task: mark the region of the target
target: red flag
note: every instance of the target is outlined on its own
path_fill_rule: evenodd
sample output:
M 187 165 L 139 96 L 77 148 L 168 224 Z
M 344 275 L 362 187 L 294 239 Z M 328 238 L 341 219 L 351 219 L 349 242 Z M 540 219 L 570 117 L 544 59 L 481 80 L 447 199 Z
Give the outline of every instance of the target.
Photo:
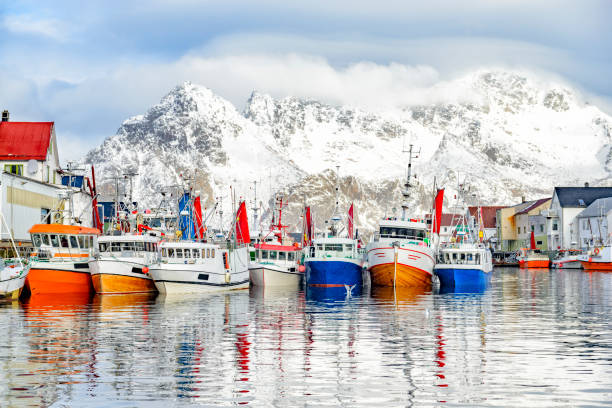
M 310 207 L 306 207 L 305 210 L 306 225 L 305 238 L 305 245 L 310 245 L 312 238 L 313 238 L 312 233 L 312 223 Z
M 245 203 L 243 200 L 240 205 L 236 215 L 236 234 L 237 242 L 243 244 L 250 243 L 250 237 L 248 221 Z
M 204 234 L 204 229 L 202 219 L 202 214 L 201 201 L 199 196 L 195 198 L 194 203 L 194 207 L 195 221 L 194 225 L 196 234 L 197 239 L 202 239 Z
M 535 250 L 536 248 L 535 238 L 534 235 L 534 231 L 531 231 L 530 244 L 530 248 L 531 250 Z
M 348 212 L 348 235 L 350 239 L 353 239 L 353 204 L 352 202 Z
M 435 216 L 434 220 L 433 231 L 434 233 L 439 234 L 440 233 L 441 219 L 442 215 L 443 201 L 444 189 L 438 189 L 436 197 L 434 203 Z

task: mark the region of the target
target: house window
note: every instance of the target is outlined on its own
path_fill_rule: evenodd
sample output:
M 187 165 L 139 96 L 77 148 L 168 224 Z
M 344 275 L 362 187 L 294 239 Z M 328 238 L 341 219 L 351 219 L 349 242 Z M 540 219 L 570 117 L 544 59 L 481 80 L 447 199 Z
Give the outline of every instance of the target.
M 532 225 L 529 227 L 531 228 L 531 232 L 535 232 L 535 227 L 536 226 Z
M 544 224 L 540 224 L 539 227 L 540 225 L 540 233 L 543 233 L 544 231 Z
M 536 241 L 537 246 L 538 245 L 542 245 L 544 243 L 541 241 Z
M 47 165 L 46 168 L 46 182 L 49 183 L 50 177 L 50 166 Z
M 5 172 L 17 175 L 23 175 L 23 165 L 11 164 L 9 164 L 4 166 L 4 170 Z
M 518 228 L 518 234 L 522 233 L 521 232 L 521 230 L 519 226 Z
M 552 228 L 553 231 L 557 231 L 558 229 L 558 225 L 555 221 L 555 223 L 553 223 Z
M 51 217 L 49 216 L 50 210 L 50 209 L 45 208 L 41 208 L 41 222 L 46 224 L 50 224 L 51 222 Z

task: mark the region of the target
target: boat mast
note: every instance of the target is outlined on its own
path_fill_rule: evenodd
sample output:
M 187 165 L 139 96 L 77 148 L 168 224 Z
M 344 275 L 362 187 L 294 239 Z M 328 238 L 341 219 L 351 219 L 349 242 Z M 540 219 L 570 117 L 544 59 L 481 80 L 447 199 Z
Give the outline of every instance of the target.
M 332 236 L 336 236 L 338 232 L 338 228 L 337 224 L 342 218 L 339 212 L 339 164 L 336 167 L 336 172 L 335 195 L 335 205 L 333 213 L 331 219 L 331 223 L 330 228 Z
M 253 212 L 253 222 L 254 228 L 258 229 L 257 228 L 258 211 L 257 202 L 257 181 L 254 181 L 254 194 L 253 207 L 251 208 Z
M 401 205 L 402 209 L 402 219 L 404 222 L 407 218 L 407 211 L 409 207 L 410 190 L 412 186 L 410 182 L 412 174 L 412 159 L 418 157 L 420 150 L 417 152 L 411 143 L 408 150 L 404 150 L 403 152 L 407 152 L 409 155 L 409 159 L 406 176 L 406 180 L 401 191 L 403 198 Z

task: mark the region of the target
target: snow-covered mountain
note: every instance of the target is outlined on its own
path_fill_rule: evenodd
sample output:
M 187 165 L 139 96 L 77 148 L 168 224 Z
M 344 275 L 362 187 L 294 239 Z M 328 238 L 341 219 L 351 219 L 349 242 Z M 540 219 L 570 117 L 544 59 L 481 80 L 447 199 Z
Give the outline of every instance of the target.
M 258 198 L 266 207 L 272 192 L 283 191 L 289 200 L 289 222 L 296 225 L 303 200 L 314 206 L 320 223 L 332 212 L 335 165 L 340 166 L 342 204 L 356 201 L 358 223 L 367 231 L 373 230 L 378 218 L 399 208 L 399 188 L 406 171 L 408 145 L 413 144 L 420 153 L 414 164 L 417 185 L 412 198 L 416 213 L 423 213 L 430 205 L 434 178 L 452 190 L 458 177 L 471 185 L 476 200 L 483 204 L 512 204 L 524 196 L 529 199 L 550 196 L 554 185 L 609 185 L 612 172 L 612 118 L 586 102 L 572 88 L 536 78 L 530 74 L 496 71 L 479 71 L 444 85 L 470 94 L 463 102 L 404 107 L 377 112 L 346 106 L 332 106 L 316 101 L 291 97 L 279 99 L 253 91 L 242 114 L 230 103 L 204 87 L 187 82 L 175 88 L 145 114 L 126 120 L 115 134 L 87 154 L 85 161 L 95 165 L 97 174 L 106 179 L 130 171 L 138 173 L 134 180 L 134 199 L 147 205 L 158 204 L 160 191 L 190 178 L 209 206 L 220 196 L 228 210 L 231 194 L 253 200 L 253 181 L 258 181 Z M 112 191 L 111 183 L 107 183 L 107 192 Z

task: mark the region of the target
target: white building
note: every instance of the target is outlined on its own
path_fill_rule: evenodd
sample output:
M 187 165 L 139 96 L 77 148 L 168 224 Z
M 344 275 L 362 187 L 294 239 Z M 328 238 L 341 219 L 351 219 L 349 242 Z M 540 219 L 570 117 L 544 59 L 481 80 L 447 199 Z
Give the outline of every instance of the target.
M 571 230 L 576 235 L 572 238 L 577 242 L 579 247 L 583 249 L 587 249 L 606 244 L 610 238 L 609 222 L 612 217 L 612 197 L 609 197 L 596 200 L 584 210 L 577 215 L 572 223 Z
M 9 230 L 18 246 L 26 248 L 30 245 L 30 237 L 28 231 L 35 223 L 69 222 L 64 217 L 69 201 L 60 199 L 68 197 L 69 188 L 61 184 L 62 171 L 59 164 L 57 144 L 53 122 L 10 122 L 8 112 L 4 110 L 0 124 L 0 211 L 3 215 L 8 226 L 3 225 L 0 231 L 0 257 L 11 245 L 9 239 Z M 72 188 L 76 193 L 71 200 L 76 210 L 75 215 L 83 214 L 84 222 L 89 221 L 87 225 L 91 224 L 91 213 L 85 209 L 90 203 L 91 197 L 82 189 Z
M 612 187 L 590 187 L 586 183 L 584 187 L 555 187 L 550 207 L 550 209 L 541 213 L 547 218 L 547 241 L 549 250 L 576 248 L 580 246 L 577 240 L 577 233 L 572 228 L 572 223 L 575 217 L 595 201 L 600 198 L 612 197 Z

